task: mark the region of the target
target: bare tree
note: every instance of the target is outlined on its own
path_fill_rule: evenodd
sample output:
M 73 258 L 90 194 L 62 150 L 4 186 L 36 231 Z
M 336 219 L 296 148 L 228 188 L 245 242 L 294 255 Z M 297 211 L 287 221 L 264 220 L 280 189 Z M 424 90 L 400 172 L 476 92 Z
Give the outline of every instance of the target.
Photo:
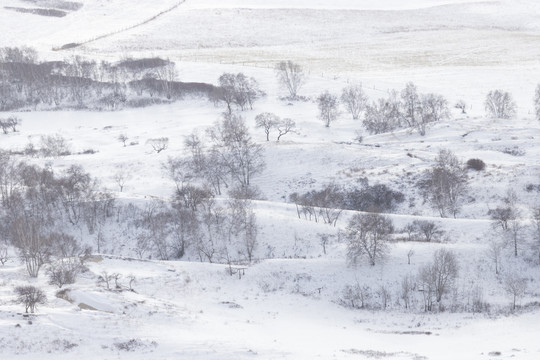
M 151 246 L 156 257 L 161 260 L 168 260 L 171 254 L 170 249 L 170 239 L 172 231 L 172 218 L 174 214 L 164 201 L 158 200 L 152 200 L 150 203 L 146 204 L 136 220 L 142 231 L 139 235 L 139 239 L 141 238 L 146 239 Z
M 22 171 L 24 167 L 24 164 L 15 160 L 8 152 L 0 151 L 0 186 L 1 204 L 7 209 L 12 209 L 15 204 L 17 199 L 23 190 L 23 184 Z
M 234 94 L 235 102 L 242 110 L 246 110 L 249 105 L 249 109 L 253 109 L 254 102 L 264 94 L 260 89 L 257 81 L 253 77 L 249 77 L 249 78 L 242 73 L 238 73 L 235 78 L 234 89 Z
M 527 284 L 526 279 L 518 275 L 517 273 L 511 272 L 506 275 L 504 279 L 504 288 L 507 293 L 512 296 L 512 309 L 515 310 L 517 305 L 517 300 L 522 297 L 523 297 L 527 289 Z
M 155 74 L 160 83 L 162 92 L 169 100 L 173 97 L 174 93 L 174 81 L 176 80 L 177 74 L 176 68 L 174 63 L 167 60 L 167 64 L 163 66 L 156 68 Z
M 71 284 L 75 283 L 77 275 L 80 273 L 81 267 L 77 260 L 73 259 L 63 259 L 57 263 L 52 264 L 47 270 L 49 284 L 58 286 L 60 288 L 67 284 Z
M 167 137 L 159 137 L 161 138 L 156 138 L 148 139 L 147 142 L 157 154 L 167 149 L 169 144 L 169 138 Z
M 276 73 L 278 80 L 288 91 L 291 99 L 296 99 L 298 95 L 298 92 L 305 82 L 306 77 L 304 72 L 301 66 L 289 60 L 290 61 L 283 61 L 279 62 L 276 66 Z
M 413 250 L 412 248 L 408 250 L 407 255 L 407 262 L 409 266 L 411 263 L 411 259 L 412 257 L 415 253 L 414 248 Z
M 276 127 L 280 120 L 278 116 L 272 113 L 265 112 L 265 113 L 258 114 L 255 118 L 257 128 L 262 128 L 264 131 L 266 135 L 266 141 L 270 141 L 269 140 L 270 131 Z
M 512 244 L 515 258 L 518 256 L 518 250 L 523 239 L 523 226 L 521 222 L 521 213 L 517 206 L 517 196 L 513 189 L 509 189 L 506 195 L 503 199 L 503 204 L 495 209 L 488 211 L 489 214 L 493 222 L 493 227 L 495 230 L 499 229 L 501 235 L 505 242 Z
M 45 293 L 40 289 L 34 286 L 29 285 L 25 286 L 17 286 L 14 291 L 17 296 L 17 302 L 25 305 L 25 313 L 27 313 L 29 309 L 31 313 L 34 313 L 36 309 L 38 304 L 45 304 L 47 300 Z
M 465 196 L 467 193 L 467 177 L 465 167 L 450 150 L 443 149 L 439 151 L 436 163 L 432 168 L 426 171 L 420 185 L 424 192 L 425 197 L 434 209 L 438 211 L 441 217 L 446 217 L 448 213 L 452 214 L 455 218 L 460 210 Z
M 401 232 L 405 232 L 407 235 L 406 241 L 416 241 L 417 239 L 417 233 L 418 229 L 415 223 L 407 223 L 401 230 Z
M 487 95 L 484 103 L 486 112 L 487 115 L 494 118 L 507 119 L 513 118 L 516 114 L 516 104 L 513 99 L 510 93 L 502 90 L 491 90 Z
M 131 176 L 130 172 L 129 171 L 125 165 L 121 165 L 117 167 L 117 171 L 113 174 L 113 179 L 118 186 L 120 191 L 121 192 L 122 192 L 125 185 L 128 180 Z
M 417 279 L 419 290 L 422 294 L 423 299 L 424 303 L 424 311 L 432 311 L 435 300 L 436 293 L 435 289 L 436 277 L 432 264 L 426 264 L 420 268 L 417 275 Z
M 415 84 L 410 81 L 402 91 L 401 94 L 404 118 L 406 122 L 408 127 L 413 127 L 417 124 L 418 120 L 418 112 L 421 107 L 421 101 Z
M 426 134 L 426 130 L 429 124 L 445 119 L 449 118 L 450 114 L 448 107 L 448 103 L 446 99 L 440 95 L 432 94 L 420 94 L 420 103 L 416 111 L 417 116 L 415 116 L 413 125 L 422 137 Z
M 9 259 L 8 248 L 6 245 L 2 244 L 0 244 L 0 263 L 3 267 L 5 264 Z
M 331 240 L 332 237 L 333 236 L 327 233 L 320 233 L 318 234 L 317 234 L 319 238 L 319 244 L 322 246 L 323 252 L 326 256 L 327 252 L 327 248 Z
M 466 110 L 467 106 L 466 102 L 463 100 L 458 100 L 455 105 L 454 107 L 458 109 L 460 109 L 462 114 L 466 114 Z
M 400 297 L 403 301 L 406 309 L 410 308 L 411 304 L 412 290 L 413 292 L 414 286 L 415 284 L 413 279 L 408 275 L 406 275 L 402 278 L 401 283 L 401 290 L 399 295 Z
M 108 290 L 110 290 L 110 283 L 113 279 L 114 278 L 114 274 L 110 274 L 108 271 L 104 270 L 105 271 L 102 271 L 99 277 L 99 282 L 104 283 L 105 283 L 107 291 Z
M 212 151 L 226 168 L 231 176 L 242 186 L 249 186 L 253 176 L 259 174 L 264 170 L 265 166 L 262 147 L 253 141 L 244 120 L 241 116 L 226 114 L 221 122 L 216 122 L 213 127 L 208 129 L 207 132 L 213 143 Z
M 435 222 L 426 220 L 415 220 L 413 223 L 419 233 L 423 235 L 424 241 L 429 242 L 437 240 L 445 233 Z
M 276 127 L 278 131 L 277 141 L 279 141 L 281 137 L 289 133 L 290 132 L 295 132 L 294 128 L 295 129 L 296 125 L 295 121 L 289 118 L 284 118 L 277 123 Z
M 122 142 L 124 147 L 126 147 L 126 141 L 129 139 L 127 135 L 122 133 L 123 134 L 118 135 L 117 140 L 118 138 L 118 141 Z
M 492 226 L 496 229 L 501 228 L 499 229 L 506 232 L 509 228 L 509 222 L 516 218 L 515 209 L 508 206 L 498 207 L 494 209 L 489 209 L 488 214 L 493 222 Z
M 346 229 L 347 249 L 347 259 L 352 264 L 356 264 L 361 257 L 367 257 L 370 265 L 374 266 L 378 260 L 382 260 L 385 256 L 388 250 L 388 242 L 394 230 L 392 222 L 389 218 L 378 214 L 354 214 L 350 220 Z
M 232 104 L 234 104 L 235 98 L 235 75 L 231 73 L 224 73 L 218 78 L 219 85 L 214 95 L 217 100 L 226 103 L 228 113 L 231 114 L 232 112 Z
M 338 100 L 336 95 L 330 94 L 327 90 L 318 96 L 317 101 L 318 106 L 319 110 L 319 118 L 324 122 L 326 127 L 329 127 L 331 123 L 335 121 L 339 115 L 338 104 Z
M 537 120 L 540 120 L 540 84 L 538 84 L 535 90 L 535 94 L 533 99 L 535 110 L 535 115 Z
M 348 285 L 344 288 L 341 301 L 343 305 L 353 308 L 359 308 L 361 309 L 366 308 L 369 306 L 368 302 L 372 296 L 371 288 L 366 285 L 362 285 L 357 281 L 354 286 Z
M 225 228 L 227 228 L 226 236 L 228 239 L 229 244 L 235 243 L 239 254 L 243 256 L 250 264 L 253 260 L 255 250 L 258 244 L 257 238 L 258 232 L 258 228 L 252 202 L 248 199 L 237 198 L 229 199 L 227 206 L 228 216 L 225 220 Z M 228 256 L 227 261 L 229 264 L 232 259 Z
M 341 101 L 345 106 L 348 112 L 352 115 L 354 120 L 358 119 L 360 114 L 365 108 L 368 100 L 365 94 L 361 85 L 352 85 L 343 89 L 341 96 Z
M 498 241 L 495 239 L 491 239 L 488 243 L 488 247 L 486 253 L 487 257 L 492 261 L 494 266 L 496 275 L 499 275 L 501 259 L 501 255 L 503 247 L 504 247 L 502 242 Z
M 21 122 L 22 122 L 20 118 L 13 116 L 11 116 L 7 118 L 0 118 L 0 127 L 2 130 L 4 134 L 8 134 L 9 130 L 13 131 L 11 132 L 16 132 L 17 130 L 17 126 L 21 124 Z
M 456 254 L 449 250 L 443 249 L 435 251 L 433 258 L 433 266 L 432 268 L 435 273 L 436 277 L 435 289 L 437 302 L 440 303 L 444 294 L 447 293 L 459 274 L 459 266 Z
M 439 309 L 442 310 L 442 298 L 445 293 L 449 292 L 459 274 L 459 266 L 455 253 L 444 248 L 438 250 L 434 253 L 432 263 L 426 265 L 419 270 L 418 278 L 421 285 L 424 297 L 426 311 L 432 311 L 433 300 L 439 304 Z
M 37 277 L 40 269 L 44 263 L 48 262 L 50 255 L 50 245 L 47 237 L 42 234 L 42 224 L 34 218 L 26 215 L 22 215 L 14 220 L 11 226 L 13 244 L 17 249 L 20 257 L 24 260 L 29 277 Z
M 540 263 L 540 207 L 537 207 L 532 209 L 532 227 L 531 232 L 533 244 L 532 243 L 533 248 L 537 253 L 537 259 Z

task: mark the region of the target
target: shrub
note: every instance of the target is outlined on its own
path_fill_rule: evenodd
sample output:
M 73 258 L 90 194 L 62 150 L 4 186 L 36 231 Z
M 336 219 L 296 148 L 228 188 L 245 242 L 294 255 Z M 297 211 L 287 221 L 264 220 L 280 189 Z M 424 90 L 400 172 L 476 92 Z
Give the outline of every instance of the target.
M 512 148 L 507 147 L 502 150 L 503 153 L 513 156 L 523 156 L 525 155 L 525 151 L 516 146 Z
M 71 154 L 70 146 L 67 140 L 62 135 L 58 134 L 51 135 L 41 136 L 40 142 L 41 148 L 40 150 L 43 156 L 48 157 L 57 157 L 69 155 Z
M 473 158 L 467 161 L 466 165 L 468 169 L 472 169 L 477 171 L 481 171 L 485 169 L 485 164 L 481 159 Z

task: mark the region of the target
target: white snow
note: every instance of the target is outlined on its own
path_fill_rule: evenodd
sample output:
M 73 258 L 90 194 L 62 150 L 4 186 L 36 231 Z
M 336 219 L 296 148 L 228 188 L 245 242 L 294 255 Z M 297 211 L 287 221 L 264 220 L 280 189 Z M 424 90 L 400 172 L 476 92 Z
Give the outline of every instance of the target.
M 174 1 L 79 0 L 84 6 L 62 18 L 52 18 L 0 9 L 0 46 L 34 46 L 44 60 L 79 55 L 114 61 L 130 56 L 164 56 L 176 62 L 180 80 L 215 83 L 222 72 L 243 72 L 257 79 L 268 96 L 243 113 L 255 138 L 265 149 L 267 170 L 253 180 L 266 198 L 255 203 L 259 232 L 258 262 L 247 268 L 244 276 L 228 275 L 226 265 L 183 261 L 135 260 L 134 241 L 122 227 L 108 226 L 104 254 L 87 263 L 89 268 L 67 292 L 70 302 L 57 297 L 43 270 L 38 279 L 29 279 L 15 255 L 0 271 L 0 359 L 9 359 L 259 359 L 539 359 L 538 339 L 540 279 L 539 265 L 504 254 L 503 268 L 524 272 L 529 285 L 521 312 L 509 312 L 510 300 L 486 255 L 487 242 L 493 235 L 487 211 L 499 204 L 509 186 L 516 190 L 523 210 L 540 203 L 538 192 L 526 192 L 525 185 L 540 183 L 540 123 L 534 119 L 532 97 L 540 76 L 540 6 L 536 1 L 366 0 L 307 1 L 257 0 L 187 0 L 178 8 L 145 25 L 64 52 L 51 51 L 53 47 L 88 40 L 133 26 L 180 2 Z M 19 133 L 0 135 L 0 148 L 21 150 L 30 142 L 38 145 L 41 135 L 58 133 L 68 139 L 74 153 L 94 148 L 95 154 L 25 160 L 61 171 L 72 164 L 80 164 L 119 197 L 119 202 L 143 204 L 152 198 L 169 199 L 174 185 L 163 175 L 162 164 L 170 156 L 184 156 L 183 137 L 195 130 L 201 134 L 218 119 L 223 109 L 201 99 L 186 99 L 173 104 L 110 112 L 66 111 L 16 113 L 23 121 Z M 298 218 L 293 204 L 285 203 L 289 194 L 317 189 L 331 181 L 353 187 L 359 177 L 368 177 L 371 184 L 386 183 L 406 193 L 406 201 L 390 216 L 398 228 L 416 219 L 434 220 L 447 232 L 443 243 L 396 242 L 384 264 L 347 267 L 344 244 L 332 241 L 325 256 L 316 234 L 326 232 L 333 234 L 344 228 L 351 212 L 344 212 L 336 228 Z M 324 88 L 337 93 L 347 84 L 361 82 L 371 100 L 386 96 L 389 89 L 400 89 L 411 80 L 423 91 L 446 95 L 451 105 L 463 98 L 468 104 L 466 116 L 453 109 L 453 118 L 429 128 L 426 137 L 404 130 L 378 135 L 364 134 L 363 144 L 354 143 L 355 132 L 363 127 L 344 113 L 327 129 L 318 118 L 314 99 Z M 463 297 L 469 296 L 475 284 L 481 285 L 485 299 L 491 303 L 493 315 L 456 312 L 426 313 L 396 306 L 402 275 L 415 273 L 442 246 L 458 253 L 461 269 L 458 288 Z M 487 162 L 486 172 L 469 173 L 473 202 L 466 204 L 458 219 L 440 219 L 413 188 L 414 176 L 430 166 L 441 148 L 450 148 L 462 161 L 477 157 Z M 371 287 L 374 293 L 385 284 L 395 289 L 389 310 L 354 310 L 338 305 L 344 286 L 358 283 Z M 278 98 L 285 95 L 276 80 L 272 65 L 282 59 L 291 59 L 305 66 L 310 76 L 300 93 L 311 100 L 291 104 Z M 483 100 L 486 92 L 497 87 L 511 91 L 518 104 L 518 118 L 509 121 L 484 118 Z M 298 133 L 286 135 L 280 142 L 266 142 L 263 132 L 254 128 L 254 117 L 265 110 L 296 120 Z M 22 306 L 14 303 L 13 287 L 30 282 L 46 290 L 49 302 L 28 318 L 22 316 Z M 170 137 L 170 148 L 158 155 L 145 144 L 147 138 Z M 122 289 L 107 289 L 98 279 L 104 272 L 121 274 Z M 111 175 L 122 165 L 132 174 L 121 194 Z M 33 3 L 16 0 L 4 0 L 2 6 L 34 7 Z M 116 139 L 122 132 L 139 144 L 125 147 Z M 517 146 L 524 156 L 511 156 L 501 151 Z M 135 275 L 134 292 L 127 290 L 130 275 Z M 82 240 L 91 244 L 96 237 L 85 233 Z M 407 264 L 407 251 L 414 249 L 411 266 Z M 379 297 L 373 296 L 373 306 L 379 306 Z

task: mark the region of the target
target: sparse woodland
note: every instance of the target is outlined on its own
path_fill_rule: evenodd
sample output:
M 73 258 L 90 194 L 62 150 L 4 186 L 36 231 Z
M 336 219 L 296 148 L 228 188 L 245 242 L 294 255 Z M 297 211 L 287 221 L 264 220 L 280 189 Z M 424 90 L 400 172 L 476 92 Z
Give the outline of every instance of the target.
M 500 168 L 483 160 L 481 150 L 467 159 L 457 156 L 451 143 L 441 142 L 437 149 L 405 154 L 419 165 L 399 179 L 352 167 L 327 179 L 309 178 L 283 191 L 282 201 L 268 201 L 259 180 L 273 175 L 281 150 L 301 138 L 306 122 L 290 117 L 276 106 L 275 113 L 258 106 L 270 96 L 255 78 L 240 72 L 222 73 L 214 83 L 180 82 L 179 69 L 172 60 L 159 58 L 131 58 L 108 62 L 72 56 L 60 61 L 41 61 L 35 49 L 8 47 L 0 49 L 0 139 L 17 136 L 25 127 L 27 111 L 114 112 L 196 99 L 206 109 L 219 113 L 212 124 L 181 135 L 153 133 L 141 146 L 128 127 L 111 139 L 118 152 L 145 145 L 147 156 L 154 156 L 168 184 L 167 196 L 130 195 L 130 184 L 145 180 L 126 163 L 118 167 L 107 181 L 76 162 L 79 157 L 92 157 L 98 150 L 73 150 L 74 140 L 59 134 L 34 136 L 23 149 L 0 145 L 0 268 L 22 266 L 24 273 L 17 285 L 9 286 L 20 311 L 46 313 L 49 294 L 67 298 L 81 278 L 95 282 L 95 288 L 112 293 L 137 292 L 138 277 L 111 268 L 94 275 L 91 260 L 102 256 L 140 261 L 219 264 L 230 278 L 240 281 L 254 268 L 276 258 L 307 262 L 311 259 L 329 259 L 347 275 L 341 278 L 338 272 L 319 277 L 277 269 L 254 281 L 259 292 L 267 294 L 282 292 L 327 300 L 346 309 L 414 313 L 479 313 L 496 316 L 510 312 L 534 310 L 537 306 L 540 259 L 540 185 L 538 181 L 518 191 L 510 186 L 502 195 L 477 193 L 485 179 L 490 182 Z M 389 89 L 384 96 L 374 99 L 360 83 L 346 85 L 340 93 L 322 89 L 314 96 L 302 95 L 311 78 L 302 65 L 286 59 L 272 69 L 275 82 L 287 96 L 275 100 L 290 107 L 305 103 L 315 115 L 312 125 L 331 131 L 345 121 L 354 121 L 356 133 L 351 129 L 349 146 L 360 154 L 368 147 L 385 149 L 384 139 L 375 145 L 362 142 L 364 137 L 400 135 L 412 142 L 423 142 L 434 130 L 465 115 L 469 105 L 461 99 L 453 105 L 443 95 L 419 92 L 416 83 L 406 83 L 403 89 Z M 503 90 L 492 90 L 484 98 L 485 117 L 497 121 L 514 121 L 517 107 L 510 93 Z M 156 345 L 137 341 L 116 343 L 116 350 L 151 349 Z M 533 97 L 536 120 L 540 120 L 540 84 Z M 499 153 L 515 157 L 524 156 L 519 147 L 501 149 Z M 459 241 L 476 246 L 470 253 L 454 245 Z M 481 273 L 483 277 L 472 282 L 470 271 Z M 270 216 L 266 209 L 274 207 L 282 211 Z M 463 235 L 461 226 L 479 232 Z M 529 199 L 520 198 L 519 194 L 531 194 Z

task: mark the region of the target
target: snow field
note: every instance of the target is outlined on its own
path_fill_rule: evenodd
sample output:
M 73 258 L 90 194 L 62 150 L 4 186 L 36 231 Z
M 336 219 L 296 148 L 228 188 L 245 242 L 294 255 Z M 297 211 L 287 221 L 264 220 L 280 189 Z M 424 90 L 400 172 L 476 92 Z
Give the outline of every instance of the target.
M 255 110 L 243 112 L 253 136 L 265 149 L 267 170 L 253 180 L 266 198 L 255 203 L 259 232 L 258 263 L 249 267 L 242 279 L 228 274 L 226 265 L 199 263 L 192 257 L 179 262 L 135 261 L 134 240 L 123 228 L 110 223 L 103 252 L 117 255 L 95 260 L 68 293 L 73 303 L 55 297 L 56 289 L 46 283 L 44 272 L 33 281 L 15 258 L 0 270 L 0 357 L 8 359 L 62 358 L 167 359 L 353 359 L 376 358 L 401 359 L 538 359 L 540 352 L 537 340 L 539 268 L 521 259 L 513 260 L 506 249 L 501 271 L 516 270 L 528 279 L 528 291 L 519 304 L 530 306 L 521 313 L 509 314 L 510 300 L 485 253 L 487 241 L 494 237 L 486 211 L 497 206 L 509 187 L 515 188 L 523 211 L 538 203 L 538 193 L 525 191 L 526 184 L 538 184 L 540 169 L 540 124 L 533 118 L 531 100 L 540 75 L 538 60 L 539 5 L 531 1 L 476 2 L 427 0 L 403 1 L 291 1 L 188 0 L 178 9 L 145 26 L 66 52 L 51 52 L 52 47 L 88 39 L 131 26 L 176 3 L 171 0 L 139 4 L 123 0 L 82 2 L 84 7 L 64 18 L 49 18 L 0 10 L 2 46 L 35 45 L 42 58 L 52 59 L 79 54 L 112 60 L 130 56 L 164 56 L 176 62 L 180 80 L 215 83 L 222 72 L 243 72 L 256 78 L 268 95 L 255 104 Z M 61 171 L 73 164 L 80 164 L 119 197 L 118 203 L 146 204 L 151 198 L 169 199 L 174 185 L 164 176 L 161 165 L 170 156 L 184 156 L 183 137 L 195 130 L 201 134 L 219 118 L 222 110 L 201 99 L 186 99 L 175 104 L 111 112 L 62 111 L 17 113 L 24 120 L 18 133 L 0 136 L 0 147 L 19 150 L 30 142 L 38 145 L 41 134 L 60 134 L 68 139 L 74 153 L 94 148 L 95 154 L 25 160 Z M 293 204 L 285 204 L 289 193 L 315 190 L 332 181 L 350 187 L 365 175 L 371 183 L 386 183 L 405 193 L 406 201 L 390 216 L 398 228 L 416 219 L 435 220 L 446 232 L 443 243 L 396 242 L 384 264 L 347 267 L 344 245 L 333 239 L 325 256 L 318 241 L 318 233 L 338 234 L 352 213 L 344 212 L 336 228 L 298 218 Z M 401 90 L 408 80 L 417 83 L 420 92 L 437 92 L 447 97 L 451 105 L 461 98 L 468 102 L 467 116 L 453 110 L 454 119 L 432 126 L 425 137 L 404 130 L 374 136 L 364 133 L 363 144 L 354 143 L 355 131 L 363 128 L 345 113 L 327 130 L 318 118 L 314 98 L 326 88 L 337 94 L 348 83 L 362 83 L 371 100 L 386 96 L 390 89 Z M 414 275 L 441 246 L 457 252 L 461 269 L 457 286 L 463 303 L 475 285 L 480 285 L 493 310 L 492 315 L 448 312 L 435 314 L 403 310 L 396 291 L 404 274 Z M 469 172 L 472 202 L 465 205 L 459 219 L 441 219 L 424 203 L 414 185 L 419 173 L 430 166 L 440 148 L 450 148 L 462 161 L 478 157 L 487 163 L 485 172 Z M 277 84 L 272 66 L 285 58 L 304 64 L 309 76 L 300 93 L 311 100 L 291 104 L 277 99 L 285 95 Z M 338 305 L 344 286 L 358 283 L 372 287 L 372 308 L 380 307 L 379 287 L 386 284 L 393 289 L 389 310 L 351 310 Z M 511 91 L 519 106 L 517 119 L 509 121 L 482 118 L 484 94 L 496 87 Z M 296 120 L 298 133 L 285 135 L 280 142 L 265 142 L 263 132 L 254 128 L 254 117 L 265 110 Z M 29 319 L 21 316 L 21 305 L 13 303 L 12 287 L 30 282 L 45 289 L 50 302 Z M 137 278 L 133 291 L 107 291 L 97 280 L 102 271 L 121 273 L 120 283 L 125 287 L 131 274 Z M 153 153 L 145 141 L 162 136 L 170 137 L 170 148 L 160 154 Z M 121 167 L 127 168 L 131 176 L 122 194 L 111 177 Z M 124 147 L 116 138 L 124 132 L 136 144 Z M 24 6 L 23 1 L 7 0 L 5 6 Z M 94 236 L 82 234 L 82 241 L 94 245 Z M 522 157 L 502 152 L 518 147 Z M 407 252 L 415 251 L 408 266 Z M 97 310 L 79 309 L 81 303 Z

